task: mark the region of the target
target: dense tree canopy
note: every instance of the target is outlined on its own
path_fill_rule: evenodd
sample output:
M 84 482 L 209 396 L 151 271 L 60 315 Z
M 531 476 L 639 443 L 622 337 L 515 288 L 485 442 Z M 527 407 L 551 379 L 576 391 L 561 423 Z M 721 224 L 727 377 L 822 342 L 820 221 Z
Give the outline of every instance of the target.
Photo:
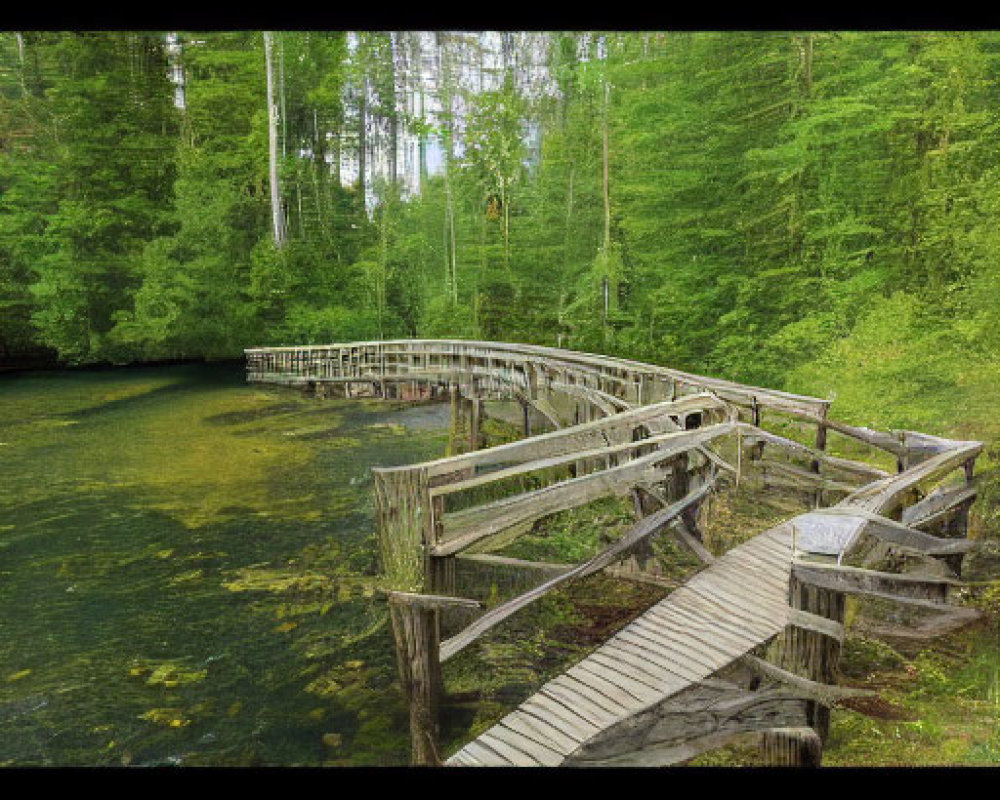
M 439 33 L 442 111 L 433 122 L 406 108 L 397 90 L 416 63 L 391 34 L 328 32 L 295 31 L 273 37 L 283 235 L 277 241 L 271 224 L 265 43 L 261 32 L 183 33 L 178 56 L 161 33 L 0 33 L 0 357 L 46 354 L 68 363 L 238 356 L 244 346 L 416 335 L 516 340 L 607 352 L 746 381 L 820 394 L 841 391 L 840 411 L 932 426 L 957 393 L 972 404 L 998 375 L 1000 266 L 997 257 L 1000 35 L 993 32 L 550 32 L 547 64 L 556 92 L 530 92 L 514 57 L 501 84 L 472 93 L 450 77 L 463 59 Z M 424 172 L 419 193 L 406 195 L 398 181 L 396 133 L 404 126 L 438 136 L 441 168 Z M 345 141 L 371 159 L 373 136 L 392 161 L 376 187 L 340 176 Z M 167 70 L 181 64 L 185 102 L 177 103 Z

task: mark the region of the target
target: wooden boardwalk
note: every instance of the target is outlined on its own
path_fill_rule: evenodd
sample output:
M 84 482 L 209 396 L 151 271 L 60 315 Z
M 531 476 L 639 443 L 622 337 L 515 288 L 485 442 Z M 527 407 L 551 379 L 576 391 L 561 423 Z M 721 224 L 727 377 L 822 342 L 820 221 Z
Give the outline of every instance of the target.
M 704 562 L 702 570 L 446 760 L 450 766 L 588 766 L 673 764 L 726 744 L 741 733 L 757 733 L 767 764 L 819 764 L 831 705 L 864 692 L 836 686 L 848 593 L 955 612 L 947 600 L 969 548 L 967 515 L 976 495 L 973 466 L 983 444 L 949 440 L 911 431 L 877 431 L 829 419 L 827 400 L 729 382 L 628 360 L 538 346 L 461 340 L 396 340 L 246 350 L 248 381 L 298 386 L 326 397 L 336 393 L 408 400 L 449 396 L 454 431 L 463 430 L 463 453 L 419 464 L 373 469 L 378 513 L 377 538 L 388 594 L 402 687 L 409 703 L 413 764 L 440 765 L 438 712 L 444 691 L 442 664 L 516 612 L 564 583 L 633 559 L 628 571 L 638 579 L 651 537 L 670 531 Z M 540 518 L 606 497 L 632 495 L 637 522 L 592 559 L 577 565 L 532 564 L 494 554 Z M 699 506 L 723 481 L 738 481 L 751 474 L 760 489 L 797 492 L 810 509 L 717 556 L 707 552 L 698 529 Z M 440 642 L 441 612 L 450 606 L 481 607 L 480 601 L 455 596 L 456 563 L 463 557 L 533 568 L 547 580 L 487 611 L 448 640 Z M 481 450 L 483 402 L 517 400 L 523 409 L 524 438 Z M 826 452 L 828 432 L 850 440 L 848 451 L 895 457 L 898 473 Z M 895 552 L 916 569 L 890 573 L 868 568 Z M 783 432 L 816 428 L 812 448 L 767 428 L 777 422 Z
M 458 766 L 559 766 L 600 733 L 695 685 L 783 632 L 794 612 L 788 605 L 789 580 L 792 568 L 792 534 L 789 525 L 780 525 L 735 548 L 644 613 L 583 660 L 547 684 L 489 730 L 457 751 L 446 763 Z

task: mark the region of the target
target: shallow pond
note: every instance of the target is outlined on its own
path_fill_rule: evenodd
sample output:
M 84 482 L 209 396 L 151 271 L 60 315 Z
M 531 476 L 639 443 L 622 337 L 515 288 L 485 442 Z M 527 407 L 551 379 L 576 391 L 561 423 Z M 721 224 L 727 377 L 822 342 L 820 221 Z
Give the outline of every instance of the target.
M 385 604 L 375 593 L 374 496 L 370 466 L 407 463 L 441 456 L 447 443 L 448 406 L 315 399 L 288 389 L 247 385 L 238 365 L 191 365 L 0 376 L 0 765 L 97 765 L 142 764 L 235 765 L 405 764 L 410 756 L 406 715 L 395 686 L 395 657 Z

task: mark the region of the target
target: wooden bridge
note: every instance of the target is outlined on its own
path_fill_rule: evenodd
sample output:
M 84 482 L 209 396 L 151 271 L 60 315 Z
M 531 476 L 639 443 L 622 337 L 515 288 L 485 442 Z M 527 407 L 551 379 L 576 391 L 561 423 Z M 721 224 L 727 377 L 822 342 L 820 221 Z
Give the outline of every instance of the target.
M 401 340 L 246 350 L 248 381 L 297 386 L 319 394 L 410 399 L 448 396 L 465 452 L 422 464 L 375 469 L 380 560 L 387 585 L 402 684 L 410 705 L 413 763 L 470 766 L 669 765 L 724 745 L 740 734 L 758 733 L 769 764 L 819 764 L 831 706 L 864 692 L 836 685 L 847 595 L 863 595 L 945 612 L 971 542 L 967 539 L 968 511 L 975 498 L 973 467 L 983 445 L 907 431 L 877 431 L 832 420 L 825 400 L 704 377 L 639 362 L 537 346 L 458 340 Z M 498 723 L 445 758 L 438 745 L 443 663 L 527 605 L 567 582 L 603 570 L 627 579 L 656 580 L 650 541 L 656 535 L 672 535 L 702 561 L 702 569 L 561 675 L 546 683 Z M 455 596 L 456 563 L 465 559 L 527 567 L 533 564 L 491 553 L 525 532 L 540 518 L 609 496 L 632 497 L 637 519 L 633 527 L 596 556 L 578 565 L 535 565 L 547 577 L 525 593 L 487 610 L 458 632 L 441 642 L 441 614 L 451 607 L 481 608 L 480 602 Z M 795 492 L 808 499 L 808 509 L 716 557 L 703 543 L 699 518 L 710 495 L 741 480 L 761 490 Z M 484 401 L 517 401 L 524 439 L 480 450 Z M 874 456 L 874 462 L 830 455 L 827 440 L 839 436 L 847 453 Z

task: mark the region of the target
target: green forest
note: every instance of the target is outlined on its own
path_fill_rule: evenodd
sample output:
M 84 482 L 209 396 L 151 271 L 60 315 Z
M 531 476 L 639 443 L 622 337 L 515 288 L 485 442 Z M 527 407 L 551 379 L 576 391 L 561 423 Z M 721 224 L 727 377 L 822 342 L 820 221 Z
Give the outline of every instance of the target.
M 34 356 L 69 364 L 239 357 L 244 347 L 394 337 L 463 337 L 544 344 L 623 356 L 770 387 L 833 396 L 840 414 L 878 425 L 933 428 L 989 416 L 998 370 L 1000 268 L 997 264 L 1000 35 L 994 32 L 787 32 L 550 33 L 546 58 L 558 91 L 533 97 L 511 68 L 501 88 L 466 96 L 460 153 L 446 112 L 432 132 L 444 143 L 444 167 L 424 181 L 419 195 L 403 200 L 390 180 L 378 187 L 380 203 L 366 210 L 363 181 L 346 185 L 326 159 L 334 131 L 372 115 L 427 127 L 395 103 L 390 34 L 365 32 L 349 54 L 344 32 L 291 31 L 273 34 L 281 59 L 277 160 L 282 227 L 275 233 L 269 176 L 267 55 L 262 32 L 183 33 L 186 107 L 174 105 L 163 33 L 0 33 L 0 355 L 7 363 Z M 539 125 L 540 151 L 529 161 L 522 132 L 528 119 Z M 373 90 L 350 97 L 343 88 L 361 81 Z
M 1000 564 L 1000 414 L 1000 31 L 549 31 L 536 34 L 532 66 L 515 49 L 494 68 L 458 34 L 436 32 L 434 52 L 407 60 L 403 33 L 390 31 L 0 31 L 0 372 L 242 360 L 244 348 L 416 337 L 528 343 L 615 356 L 833 401 L 830 417 L 851 425 L 984 441 L 969 536 L 986 542 L 983 575 Z M 996 743 L 997 656 L 994 635 L 966 672 L 948 671 L 932 650 L 917 660 L 926 725 L 951 723 L 956 687 L 970 673 Z M 420 58 L 434 56 L 438 79 L 426 92 L 439 110 L 430 115 L 400 87 L 421 85 Z M 868 746 L 895 746 L 864 721 L 848 732 L 863 743 L 834 763 L 866 763 Z M 922 757 L 933 758 L 942 738 L 911 726 Z M 995 635 L 1000 593 L 991 579 L 983 602 Z M 419 164 L 401 161 L 404 133 Z M 994 743 L 980 760 L 997 763 Z

